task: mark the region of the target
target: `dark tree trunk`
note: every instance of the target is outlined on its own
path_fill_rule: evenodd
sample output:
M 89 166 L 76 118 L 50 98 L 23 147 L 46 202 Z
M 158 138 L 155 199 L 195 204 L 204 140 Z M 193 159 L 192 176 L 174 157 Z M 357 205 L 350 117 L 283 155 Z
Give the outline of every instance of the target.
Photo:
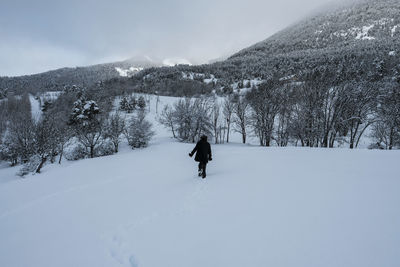
M 119 145 L 118 141 L 114 142 L 115 153 L 118 153 Z
M 40 173 L 40 171 L 47 159 L 47 157 L 43 157 L 42 156 L 41 161 L 39 165 L 36 170 L 36 173 Z
M 328 146 L 328 135 L 325 135 L 322 143 L 322 147 L 323 147 L 327 148 Z
M 62 159 L 63 155 L 63 150 L 64 144 L 62 144 L 59 158 L 59 162 L 57 163 L 61 164 Z
M 228 143 L 229 143 L 229 139 L 230 129 L 230 124 L 228 124 L 227 127 L 227 140 L 226 138 L 227 142 Z
M 389 142 L 389 150 L 392 150 L 393 149 L 394 137 L 394 128 L 392 127 L 390 131 Z
M 90 146 L 90 158 L 94 158 L 94 146 Z

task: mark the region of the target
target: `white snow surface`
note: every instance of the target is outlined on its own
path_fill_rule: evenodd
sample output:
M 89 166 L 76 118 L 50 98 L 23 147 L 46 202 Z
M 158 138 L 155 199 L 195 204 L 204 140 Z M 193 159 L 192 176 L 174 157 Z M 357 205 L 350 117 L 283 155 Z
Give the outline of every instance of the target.
M 330 36 L 340 37 L 344 38 L 349 36 L 353 36 L 358 40 L 375 40 L 376 38 L 372 36 L 370 36 L 370 30 L 377 26 L 385 28 L 394 22 L 394 18 L 381 18 L 383 19 L 373 21 L 372 24 L 363 26 L 361 27 L 354 27 L 344 30 L 340 30 L 335 32 Z M 316 36 L 322 33 L 326 30 L 326 26 L 329 26 L 329 24 L 323 24 L 315 32 Z M 398 26 L 397 24 L 390 29 L 391 33 L 392 38 L 393 37 L 395 33 Z
M 391 35 L 393 38 L 395 34 L 397 29 L 400 25 L 400 24 L 393 26 L 393 28 L 391 30 Z
M 31 106 L 31 110 L 32 118 L 36 120 L 39 120 L 41 116 L 42 112 L 41 110 L 41 106 L 39 100 L 37 100 L 34 96 L 30 94 L 29 97 L 30 102 Z
M 174 58 L 165 58 L 163 61 L 163 65 L 168 66 L 173 66 L 182 64 L 183 65 L 192 65 L 192 63 L 188 60 L 184 58 L 180 58 L 176 57 Z
M 144 266 L 202 267 L 207 266 L 263 266 L 330 267 L 345 266 L 358 267 L 374 266 L 397 267 L 400 263 L 400 177 L 397 169 L 400 151 L 382 151 L 338 149 L 282 148 L 265 148 L 237 143 L 213 145 L 213 159 L 207 167 L 208 176 L 204 180 L 197 177 L 197 165 L 188 155 L 194 145 L 178 143 L 169 138 L 169 132 L 157 124 L 153 97 L 150 112 L 157 134 L 149 148 L 131 151 L 125 144 L 118 155 L 45 166 L 42 174 L 21 179 L 15 176 L 16 169 L 0 163 L 0 266 L 12 267 L 23 266 L 37 267 Z M 163 97 L 160 104 L 172 103 L 175 99 Z M 231 140 L 240 141 L 240 136 L 233 136 Z
M 139 67 L 131 67 L 127 69 L 119 68 L 120 67 L 115 67 L 115 69 L 119 74 L 122 77 L 130 77 L 139 72 L 143 70 L 145 68 Z

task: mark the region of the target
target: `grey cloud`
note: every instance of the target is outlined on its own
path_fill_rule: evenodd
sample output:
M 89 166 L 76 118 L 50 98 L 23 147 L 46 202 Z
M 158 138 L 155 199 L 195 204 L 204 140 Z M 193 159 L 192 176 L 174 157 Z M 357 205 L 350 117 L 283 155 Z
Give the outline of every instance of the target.
M 45 0 L 2 0 L 0 15 L 0 75 L 17 75 L 45 71 L 51 68 L 99 63 L 103 60 L 118 60 L 138 55 L 145 55 L 157 58 L 185 58 L 194 63 L 202 63 L 215 58 L 228 55 L 265 38 L 303 17 L 330 0 L 305 0 L 301 1 L 291 0 L 251 0 L 243 1 L 213 0 L 193 1 L 173 0 L 167 1 L 143 0 L 73 0 L 67 1 Z

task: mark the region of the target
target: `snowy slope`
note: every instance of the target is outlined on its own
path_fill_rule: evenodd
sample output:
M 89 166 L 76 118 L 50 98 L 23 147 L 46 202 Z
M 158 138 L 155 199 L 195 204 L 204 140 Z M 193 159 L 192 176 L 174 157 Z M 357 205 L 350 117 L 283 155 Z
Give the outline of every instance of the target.
M 42 174 L 20 179 L 13 176 L 16 170 L 2 165 L 0 171 L 0 266 L 61 266 L 174 266 L 294 266 L 299 267 L 328 266 L 400 266 L 400 215 L 398 207 L 400 200 L 400 178 L 396 169 L 400 151 L 381 151 L 334 149 L 285 148 L 264 148 L 236 143 L 213 146 L 213 160 L 208 167 L 208 177 L 204 181 L 196 177 L 196 163 L 187 155 L 194 145 L 174 142 L 168 136 L 168 132 L 156 125 L 158 134 L 149 148 L 133 151 L 126 147 L 118 155 L 45 166 Z M 172 102 L 174 98 L 162 98 L 163 103 Z M 155 108 L 151 106 L 151 117 L 155 117 Z

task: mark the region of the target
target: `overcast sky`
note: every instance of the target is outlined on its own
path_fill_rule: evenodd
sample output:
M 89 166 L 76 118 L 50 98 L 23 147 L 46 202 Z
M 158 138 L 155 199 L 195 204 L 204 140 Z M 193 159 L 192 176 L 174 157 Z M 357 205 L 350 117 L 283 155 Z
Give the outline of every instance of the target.
M 122 60 L 134 56 L 146 56 L 159 59 L 172 58 L 183 58 L 193 63 L 203 63 L 216 58 L 227 56 L 254 43 L 265 39 L 269 36 L 306 16 L 333 0 L 199 0 L 195 1 L 181 0 L 22 0 L 1 0 L 0 15 L 0 76 L 10 76 L 36 73 L 67 66 L 72 67 Z

